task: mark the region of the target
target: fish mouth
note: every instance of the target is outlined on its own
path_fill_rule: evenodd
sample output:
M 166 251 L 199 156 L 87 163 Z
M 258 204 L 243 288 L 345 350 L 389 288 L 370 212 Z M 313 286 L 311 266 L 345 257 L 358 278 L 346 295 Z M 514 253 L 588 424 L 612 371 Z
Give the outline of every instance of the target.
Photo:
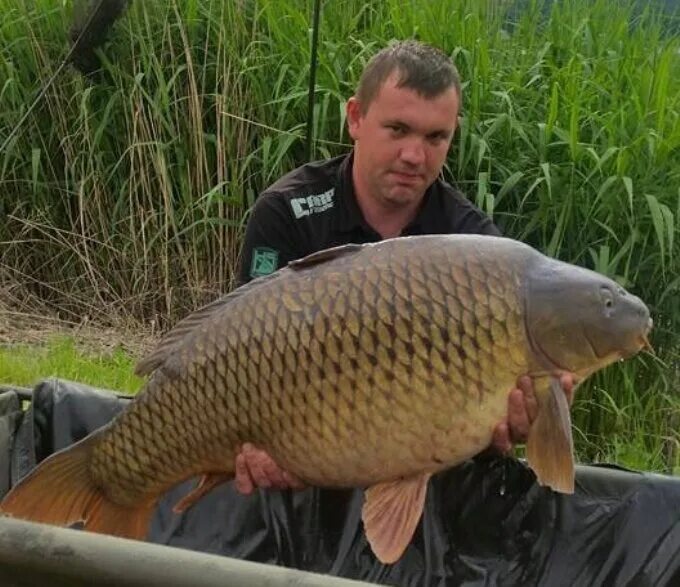
M 652 318 L 648 318 L 647 322 L 644 327 L 642 332 L 636 337 L 634 345 L 630 349 L 626 349 L 620 353 L 620 356 L 625 359 L 632 357 L 642 351 L 648 352 L 654 356 L 656 356 L 655 351 L 649 339 L 649 335 L 653 327 L 653 322 Z
M 649 352 L 653 355 L 656 354 L 652 345 L 649 340 L 649 335 L 653 327 L 653 319 L 650 317 L 647 322 L 645 331 L 640 337 L 640 349 L 645 350 Z
M 621 357 L 625 359 L 631 358 L 640 352 L 643 351 L 647 352 L 654 356 L 656 356 L 655 350 L 650 342 L 647 334 L 641 334 L 636 340 L 635 347 L 628 350 L 625 350 L 620 353 Z

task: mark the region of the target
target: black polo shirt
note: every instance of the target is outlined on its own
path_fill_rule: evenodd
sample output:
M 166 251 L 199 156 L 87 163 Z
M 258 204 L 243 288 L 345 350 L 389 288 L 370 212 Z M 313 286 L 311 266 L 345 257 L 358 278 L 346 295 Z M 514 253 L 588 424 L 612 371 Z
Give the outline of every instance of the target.
M 294 260 L 319 250 L 343 244 L 377 242 L 382 237 L 366 223 L 356 200 L 352 179 L 352 153 L 331 159 L 306 164 L 285 175 L 262 193 L 256 201 L 246 228 L 238 273 L 238 286 L 256 277 L 268 274 Z M 428 189 L 418 215 L 404 230 L 401 235 L 468 233 L 500 235 L 500 231 L 487 216 L 471 203 L 457 190 L 439 178 Z

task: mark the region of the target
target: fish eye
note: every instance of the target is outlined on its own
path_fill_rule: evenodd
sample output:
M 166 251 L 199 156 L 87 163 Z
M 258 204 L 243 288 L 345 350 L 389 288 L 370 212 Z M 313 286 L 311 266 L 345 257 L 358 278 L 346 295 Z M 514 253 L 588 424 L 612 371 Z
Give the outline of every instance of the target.
M 614 304 L 614 297 L 612 292 L 610 288 L 606 286 L 600 287 L 600 296 L 604 306 L 608 310 L 613 308 Z

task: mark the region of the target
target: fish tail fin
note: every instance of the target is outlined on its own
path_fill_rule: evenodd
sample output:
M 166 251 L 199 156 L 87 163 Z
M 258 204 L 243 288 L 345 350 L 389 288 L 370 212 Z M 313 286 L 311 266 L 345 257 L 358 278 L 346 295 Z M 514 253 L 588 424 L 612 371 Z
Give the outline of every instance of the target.
M 542 394 L 540 389 L 536 389 L 536 395 L 539 405 L 538 415 L 532 425 L 526 447 L 526 453 L 528 464 L 536 475 L 539 484 L 548 486 L 557 492 L 570 494 L 574 492 L 574 467 L 573 444 L 571 429 L 571 420 L 568 402 L 559 381 L 551 377 L 549 386 Z
M 118 536 L 138 540 L 144 540 L 148 533 L 150 522 L 159 499 L 148 500 L 135 507 L 119 505 L 105 497 L 101 490 L 93 501 L 85 523 L 85 529 L 94 532 Z
M 122 506 L 109 499 L 101 488 L 97 486 L 89 471 L 92 449 L 96 444 L 99 433 L 95 433 L 70 447 L 47 458 L 8 492 L 0 504 L 0 514 L 47 524 L 66 526 L 82 523 L 86 530 L 142 540 L 146 535 L 148 526 L 158 498 L 147 500 L 137 507 Z

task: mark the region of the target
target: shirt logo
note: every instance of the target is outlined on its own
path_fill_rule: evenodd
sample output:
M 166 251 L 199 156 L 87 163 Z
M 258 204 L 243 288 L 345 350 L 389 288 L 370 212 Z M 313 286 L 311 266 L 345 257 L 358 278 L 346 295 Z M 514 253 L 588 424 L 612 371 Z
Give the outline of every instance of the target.
M 277 269 L 279 253 L 278 251 L 267 247 L 256 247 L 253 251 L 250 273 L 250 276 L 254 278 L 271 274 Z
M 324 193 L 291 199 L 290 204 L 296 219 L 322 212 L 331 208 L 334 206 L 334 187 Z

